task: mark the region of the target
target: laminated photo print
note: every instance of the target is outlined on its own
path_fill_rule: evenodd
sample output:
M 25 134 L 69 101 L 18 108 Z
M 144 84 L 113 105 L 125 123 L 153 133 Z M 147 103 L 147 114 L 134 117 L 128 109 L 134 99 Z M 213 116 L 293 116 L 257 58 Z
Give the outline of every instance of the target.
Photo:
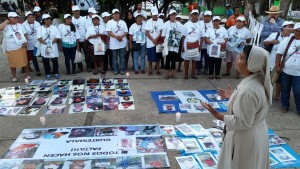
M 100 82 L 99 78 L 90 78 L 85 82 L 88 84 L 99 84 Z
M 35 116 L 39 111 L 42 107 L 43 106 L 27 106 L 17 115 L 30 116 Z
M 46 97 L 50 98 L 52 94 L 52 91 L 39 91 L 37 92 L 36 93 L 37 97 Z
M 73 81 L 71 80 L 59 80 L 57 84 L 58 85 L 68 86 L 72 85 Z
M 0 116 L 16 116 L 23 108 L 24 107 L 0 107 Z
M 80 84 L 76 85 L 71 85 L 69 89 L 70 90 L 84 90 L 85 89 L 85 85 L 83 84 Z
M 116 83 L 115 86 L 116 89 L 123 90 L 130 90 L 129 85 L 128 83 Z
M 105 102 L 104 101 L 103 106 L 104 110 L 107 111 L 114 110 L 118 110 L 118 104 L 120 103 L 116 102 L 107 102 L 109 103 Z
M 45 169 L 61 169 L 63 167 L 64 163 L 64 161 L 47 160 L 44 160 L 43 164 L 44 168 Z
M 4 106 L 2 107 L 11 106 L 15 105 L 15 100 L 0 100 L 0 105 L 1 107 Z
M 148 154 L 150 155 L 146 154 L 148 155 L 144 155 L 145 167 L 146 169 L 149 168 L 165 168 L 170 167 L 169 161 L 167 156 L 165 155 L 167 154 Z
M 50 105 L 65 105 L 67 100 L 67 98 L 62 97 L 52 96 L 49 102 Z
M 100 84 L 87 84 L 86 86 L 86 90 L 89 90 L 100 89 Z
M 210 132 L 205 129 L 201 124 L 192 124 L 188 125 L 195 131 L 195 136 L 201 137 L 199 136 L 204 137 L 211 135 L 210 134 Z
M 141 31 L 137 31 L 136 34 L 136 43 L 144 43 L 145 41 L 145 33 L 144 32 L 140 30 Z
M 41 97 L 37 97 L 31 102 L 31 106 L 42 106 L 47 104 L 49 100 L 49 98 Z
M 15 32 L 14 35 L 13 33 L 14 39 L 18 45 L 22 45 L 22 44 L 27 42 L 26 38 L 25 38 L 24 34 L 23 34 L 19 32 Z
M 222 141 L 223 133 L 223 131 L 218 129 L 212 128 L 206 130 L 210 132 L 210 133 L 216 141 L 218 141 L 216 140 Z
M 38 143 L 28 143 L 16 142 L 11 146 L 6 154 L 3 159 L 11 159 L 28 158 L 32 158 L 36 152 L 38 148 L 41 145 Z
M 173 125 L 159 125 L 160 129 L 161 135 L 166 136 L 175 136 L 176 134 L 175 130 Z
M 22 92 L 25 91 L 23 92 L 30 91 L 34 91 L 39 87 L 36 85 L 27 85 L 22 88 Z
M 21 133 L 17 139 L 19 142 L 32 141 L 36 141 L 42 139 L 43 139 L 43 135 L 45 134 L 47 130 L 45 129 L 24 129 Z
M 144 126 L 140 126 L 138 127 L 139 129 L 139 135 L 160 135 L 161 133 L 160 134 L 160 129 L 159 125 L 148 125 Z
M 279 163 L 274 159 L 271 157 L 270 158 L 270 166 L 274 166 L 275 165 Z
M 128 96 L 120 96 L 119 98 L 121 103 L 122 102 L 134 102 L 134 99 L 132 95 Z
M 38 86 L 42 84 L 44 80 L 32 80 L 29 84 L 29 86 Z
M 120 104 L 118 106 L 118 110 L 135 110 L 135 107 L 134 102 L 120 102 Z
M 166 111 L 176 111 L 175 105 L 173 104 L 163 104 L 163 110 Z
M 73 79 L 72 85 L 84 85 L 86 81 L 85 79 L 75 79 L 74 81 Z
M 187 98 L 186 100 L 188 103 L 199 104 L 201 103 L 201 100 L 197 98 Z
M 69 113 L 69 114 L 82 113 L 91 112 L 93 111 L 87 108 L 87 104 L 83 103 L 76 103 L 74 104 L 70 104 Z
M 50 91 L 52 86 L 42 85 L 41 85 L 34 90 L 36 91 Z
M 104 90 L 112 89 L 116 89 L 115 86 L 115 84 L 113 83 L 104 83 L 106 84 L 101 84 L 101 89 Z
M 195 154 L 195 157 L 202 167 L 202 169 L 212 169 L 217 168 L 217 161 L 210 152 L 200 152 L 202 153 Z
M 142 169 L 143 167 L 142 160 L 141 156 L 126 156 L 122 157 L 117 157 L 117 169 L 127 169 L 125 168 L 131 169 L 129 168 L 136 169 Z
M 117 125 L 116 127 L 107 126 L 109 127 L 96 127 L 95 137 L 96 135 L 96 137 L 109 136 L 118 136 L 118 129 Z
M 70 97 L 69 100 L 69 104 L 81 103 L 85 103 L 85 97 L 79 97 L 81 96 L 77 97 L 73 96 L 75 97 Z
M 179 101 L 179 98 L 175 95 L 159 95 L 159 101 Z
M 13 100 L 17 99 L 20 94 L 2 94 L 1 97 L 2 100 Z
M 107 84 L 114 83 L 114 79 L 112 78 L 103 78 L 101 81 L 102 84 L 106 84 L 109 83 Z
M 44 135 L 43 136 L 44 139 L 52 139 L 67 138 L 69 133 L 70 133 L 71 128 L 55 128 L 51 129 L 48 129 Z
M 25 98 L 30 98 L 34 97 L 36 93 L 33 91 L 22 91 L 20 95 L 20 97 Z
M 195 130 L 193 130 L 190 126 L 185 123 L 183 124 L 182 124 L 174 126 L 176 129 L 186 136 L 191 136 L 195 134 Z
M 58 105 L 54 106 L 47 106 L 46 110 L 45 115 L 58 114 L 63 114 L 66 107 L 66 105 Z
M 128 83 L 126 78 L 115 78 L 114 81 L 115 84 L 120 83 Z
M 285 142 L 276 135 L 275 134 L 271 134 L 270 136 L 269 134 L 269 144 L 272 145 L 276 145 L 287 144 Z
M 166 151 L 164 147 L 164 139 L 161 137 L 136 137 L 136 145 L 137 153 L 164 153 Z
M 270 148 L 270 153 L 280 162 L 284 162 L 295 161 L 296 159 L 284 149 L 281 147 L 273 147 L 275 148 Z
M 97 111 L 101 111 L 103 108 L 103 102 L 102 97 L 97 96 L 93 97 L 94 96 L 88 96 L 87 99 L 86 104 L 87 102 L 87 108 L 88 110 Z
M 175 157 L 181 169 L 201 169 L 197 162 L 196 161 L 192 156 L 182 156 L 180 157 Z
M 211 44 L 210 47 L 210 51 L 209 56 L 211 57 L 220 58 L 220 53 L 221 45 L 217 44 Z
M 102 158 L 101 156 L 100 158 L 94 159 L 92 159 L 91 165 L 91 169 L 116 169 L 116 158 L 114 157 L 110 158 L 110 157 L 105 158 L 105 157 Z
M 180 110 L 185 111 L 191 111 L 192 109 L 192 105 L 190 104 L 184 104 L 180 103 L 179 106 Z
M 69 85 L 57 85 L 53 87 L 53 91 L 64 90 L 68 91 L 69 89 Z
M 205 107 L 200 104 L 193 104 L 193 110 L 194 108 L 195 112 L 202 113 L 209 113 L 209 112 Z
M 138 126 L 135 126 L 130 125 L 126 126 L 119 126 L 118 131 L 118 136 L 125 136 L 138 135 L 139 133 L 139 131 Z
M 95 89 L 91 90 L 87 90 L 87 96 L 91 96 L 95 97 L 98 96 L 98 97 L 102 96 L 102 93 L 100 89 Z
M 19 167 L 20 167 L 23 160 L 0 160 L 0 168 L 3 169 L 19 169 Z
M 67 98 L 67 97 L 69 93 L 69 91 L 67 90 L 54 90 L 53 93 L 52 97 L 56 97 Z
M 198 140 L 204 151 L 216 150 L 216 151 L 220 150 L 220 148 L 218 144 L 214 139 L 212 136 L 207 136 L 209 137 L 202 138 L 198 138 Z
M 130 90 L 118 90 L 117 93 L 118 96 L 131 96 L 132 94 Z
M 95 128 L 93 127 L 85 127 L 87 128 L 81 127 L 83 128 L 72 128 L 71 130 L 71 134 L 70 132 L 69 138 L 87 137 L 94 137 L 95 133 Z
M 5 94 L 16 94 L 21 92 L 21 87 L 20 86 L 16 86 L 14 87 L 10 87 L 6 88 L 4 95 Z
M 185 148 L 186 153 L 193 153 L 202 152 L 202 150 L 199 145 L 196 139 L 197 138 L 185 138 L 181 139 L 181 140 Z
M 104 98 L 104 103 L 110 103 L 117 102 L 118 104 L 119 100 L 119 97 L 114 95 L 115 96 L 112 95 L 110 96 L 104 96 L 103 100 Z
M 94 50 L 94 55 L 105 55 L 106 46 L 105 43 L 98 41 L 100 42 L 97 42 L 93 44 Z
M 77 159 L 79 160 L 66 160 L 64 163 L 64 165 L 62 169 L 74 169 L 72 168 L 77 169 L 91 169 L 91 160 L 85 159 L 81 159 L 83 160 Z
M 180 138 L 176 137 L 165 137 L 165 142 L 168 150 L 185 150 L 185 147 L 183 143 Z
M 181 38 L 181 32 L 178 31 L 174 28 L 170 30 L 169 35 L 168 42 L 168 46 L 177 47 L 179 47 Z
M 109 90 L 102 90 L 102 95 L 105 96 L 111 96 L 111 95 L 115 96 L 116 94 L 116 90 L 112 89 L 107 89 Z
M 222 100 L 221 96 L 220 96 L 217 94 L 209 93 L 211 94 L 206 94 L 206 98 L 207 97 L 209 102 L 213 102 L 220 101 Z
M 135 137 L 121 137 L 120 139 L 119 137 L 118 148 L 119 150 L 134 149 L 136 149 L 136 141 Z
M 22 163 L 20 168 L 18 169 L 29 169 L 27 168 L 32 169 L 39 169 L 43 167 L 43 164 L 44 160 L 24 160 Z
M 52 86 L 56 84 L 57 82 L 57 80 L 44 80 L 42 84 L 40 85 L 43 86 Z
M 85 97 L 85 90 L 74 90 L 70 92 L 70 98 L 75 97 Z

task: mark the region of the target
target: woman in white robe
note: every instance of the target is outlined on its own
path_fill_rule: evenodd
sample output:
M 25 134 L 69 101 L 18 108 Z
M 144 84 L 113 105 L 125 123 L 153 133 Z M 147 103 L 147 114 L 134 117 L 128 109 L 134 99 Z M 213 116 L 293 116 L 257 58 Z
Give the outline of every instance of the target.
M 243 51 L 238 60 L 236 65 L 237 69 L 244 77 L 244 78 L 233 92 L 230 87 L 227 91 L 220 89 L 219 94 L 225 98 L 230 98 L 228 105 L 228 111 L 227 115 L 220 114 L 207 103 L 202 103 L 202 105 L 208 109 L 214 117 L 225 122 L 226 126 L 224 131 L 225 135 L 218 165 L 218 169 L 269 169 L 269 149 L 268 128 L 265 119 L 269 110 L 269 108 L 272 103 L 272 87 L 270 79 L 269 62 L 269 53 L 262 48 L 248 45 L 244 47 Z

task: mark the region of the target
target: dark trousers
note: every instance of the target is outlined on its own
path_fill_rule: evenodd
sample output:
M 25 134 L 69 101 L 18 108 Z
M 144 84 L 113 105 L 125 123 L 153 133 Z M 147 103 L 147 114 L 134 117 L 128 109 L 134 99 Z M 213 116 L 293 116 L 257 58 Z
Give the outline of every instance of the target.
M 86 41 L 82 42 L 79 42 L 81 52 L 83 52 L 85 56 L 86 67 L 87 69 L 92 67 L 91 66 L 92 63 L 90 59 L 90 55 L 88 51 L 88 46 Z M 77 63 L 78 68 L 81 70 L 83 70 L 83 63 Z
M 209 75 L 214 75 L 214 74 L 218 76 L 220 75 L 221 66 L 222 62 L 222 59 L 220 58 L 209 57 Z
M 130 53 L 131 53 L 132 60 L 132 64 L 134 67 L 134 58 L 133 53 L 130 49 L 129 51 L 126 51 L 125 58 L 125 68 L 128 69 L 128 64 Z
M 36 72 L 40 72 L 40 69 L 38 64 L 37 57 L 33 55 L 33 50 L 27 50 L 27 54 L 28 58 L 31 58 Z
M 107 49 L 105 53 L 104 60 L 104 71 L 107 71 L 108 69 L 108 64 L 112 70 L 112 54 L 110 49 Z
M 157 53 L 157 55 L 160 60 L 161 64 L 161 68 L 165 68 L 165 60 L 163 56 L 162 57 L 162 53 Z
M 205 61 L 204 62 L 204 70 L 208 70 L 209 66 L 209 55 L 207 53 L 207 49 L 202 49 L 201 52 L 201 57 L 200 61 L 197 61 L 197 70 L 201 70 L 203 67 L 202 63 L 203 61 L 203 57 Z
M 65 58 L 65 64 L 67 71 L 67 73 L 71 73 L 70 64 L 72 65 L 72 73 L 75 74 L 76 72 L 76 66 L 74 62 L 76 53 L 76 48 L 78 47 L 74 46 L 76 47 L 67 48 L 63 47 L 63 51 Z
M 52 69 L 54 73 L 55 74 L 59 74 L 58 70 L 59 66 L 58 64 L 58 60 L 57 56 L 56 58 L 46 58 L 43 57 L 43 62 L 45 73 L 46 75 L 50 75 L 51 68 L 50 65 L 50 59 L 51 59 L 52 63 Z
M 166 57 L 166 64 L 165 66 L 166 70 L 173 69 L 175 69 L 176 65 L 176 62 L 177 56 L 180 54 L 172 51 L 169 51 L 169 53 Z
M 291 90 L 292 88 L 293 92 L 296 108 L 299 115 L 300 113 L 300 76 L 295 76 L 287 74 L 284 72 L 282 72 L 281 75 L 281 104 L 282 108 L 286 109 L 288 110 L 290 106 L 290 96 Z

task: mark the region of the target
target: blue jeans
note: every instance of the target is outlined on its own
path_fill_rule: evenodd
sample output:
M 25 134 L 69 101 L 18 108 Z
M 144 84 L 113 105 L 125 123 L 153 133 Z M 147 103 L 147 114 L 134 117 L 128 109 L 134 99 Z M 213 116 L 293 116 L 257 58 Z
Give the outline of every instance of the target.
M 145 70 L 145 56 L 146 48 L 146 44 L 142 45 L 141 44 L 141 49 L 137 51 L 133 51 L 134 63 L 134 70 L 137 71 L 138 71 L 139 66 L 138 62 L 139 58 L 140 55 L 141 59 L 141 70 Z
M 197 61 L 196 67 L 197 71 L 200 71 L 203 67 L 203 63 L 202 63 L 203 61 L 203 57 L 204 59 L 204 70 L 208 70 L 209 68 L 209 56 L 207 52 L 207 49 L 202 49 L 201 52 L 201 57 L 200 61 Z
M 112 64 L 113 70 L 116 74 L 117 73 L 119 72 L 124 73 L 125 69 L 125 54 L 126 48 L 122 48 L 120 49 L 113 49 L 111 50 L 112 54 Z
M 281 74 L 281 104 L 283 109 L 287 109 L 288 110 L 290 106 L 289 99 L 290 101 L 290 97 L 291 87 L 293 90 L 294 98 L 296 106 L 297 111 L 300 115 L 300 76 L 295 76 L 289 75 L 283 72 Z

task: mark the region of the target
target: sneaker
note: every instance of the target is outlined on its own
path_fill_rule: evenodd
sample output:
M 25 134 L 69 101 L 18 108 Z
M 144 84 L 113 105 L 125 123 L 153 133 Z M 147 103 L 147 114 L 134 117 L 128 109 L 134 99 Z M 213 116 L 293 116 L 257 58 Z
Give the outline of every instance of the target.
M 40 72 L 36 72 L 36 76 L 41 76 L 41 73 Z
M 46 79 L 49 80 L 51 79 L 51 75 L 46 75 Z
M 60 75 L 59 74 L 55 74 L 55 77 L 56 79 L 60 79 Z
M 121 75 L 124 75 L 126 73 L 122 72 L 121 71 Z
M 114 72 L 114 75 L 117 75 L 118 73 L 119 72 Z
M 138 74 L 140 72 L 136 71 L 135 70 L 135 74 Z

